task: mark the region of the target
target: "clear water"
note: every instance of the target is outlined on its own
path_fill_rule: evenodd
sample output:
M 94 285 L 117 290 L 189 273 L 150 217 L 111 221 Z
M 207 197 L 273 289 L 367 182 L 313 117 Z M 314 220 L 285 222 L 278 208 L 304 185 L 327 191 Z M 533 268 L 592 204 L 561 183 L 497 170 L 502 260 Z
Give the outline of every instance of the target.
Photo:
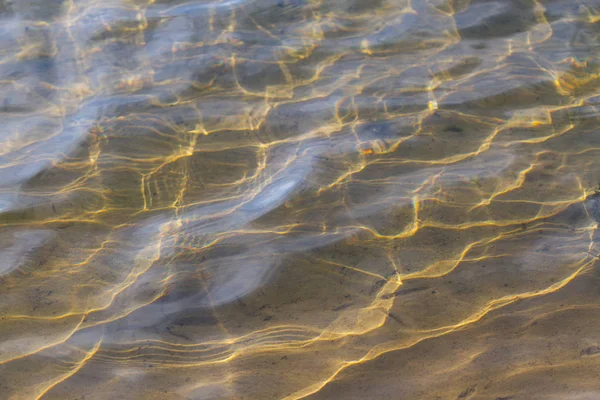
M 596 228 L 599 220 L 600 142 L 600 3 L 596 0 L 230 0 L 226 1 L 114 0 L 0 0 L 0 399 L 354 399 L 591 400 L 600 398 L 600 290 Z

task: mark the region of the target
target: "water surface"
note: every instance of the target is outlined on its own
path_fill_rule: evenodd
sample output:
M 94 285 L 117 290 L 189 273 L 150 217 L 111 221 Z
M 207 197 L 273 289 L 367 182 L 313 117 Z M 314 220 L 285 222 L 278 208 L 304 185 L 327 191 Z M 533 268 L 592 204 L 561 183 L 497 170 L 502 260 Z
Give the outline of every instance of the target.
M 0 347 L 0 399 L 257 399 L 590 400 L 600 398 L 600 276 L 597 226 L 600 219 L 600 108 L 600 2 L 593 0 L 108 0 L 0 0 Z

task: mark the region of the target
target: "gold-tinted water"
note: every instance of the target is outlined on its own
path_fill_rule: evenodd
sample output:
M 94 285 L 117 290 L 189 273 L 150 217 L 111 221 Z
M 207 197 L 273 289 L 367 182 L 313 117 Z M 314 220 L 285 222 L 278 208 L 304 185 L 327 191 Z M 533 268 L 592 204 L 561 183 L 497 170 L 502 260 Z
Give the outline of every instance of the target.
M 600 178 L 600 54 L 599 50 L 600 5 L 593 0 L 230 0 L 226 1 L 118 0 L 1 0 L 0 5 L 0 107 L 0 399 L 570 399 L 600 399 L 600 288 L 596 220 L 600 220 L 600 204 L 594 192 Z

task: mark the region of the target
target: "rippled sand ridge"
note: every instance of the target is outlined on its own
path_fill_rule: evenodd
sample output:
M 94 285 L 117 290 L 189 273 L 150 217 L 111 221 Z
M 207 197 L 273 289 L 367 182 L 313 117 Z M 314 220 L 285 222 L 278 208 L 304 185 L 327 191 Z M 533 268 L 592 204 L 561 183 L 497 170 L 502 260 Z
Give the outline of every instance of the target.
M 207 400 L 211 399 L 600 400 L 600 94 L 600 1 L 585 0 L 0 0 L 0 399 L 174 399 Z

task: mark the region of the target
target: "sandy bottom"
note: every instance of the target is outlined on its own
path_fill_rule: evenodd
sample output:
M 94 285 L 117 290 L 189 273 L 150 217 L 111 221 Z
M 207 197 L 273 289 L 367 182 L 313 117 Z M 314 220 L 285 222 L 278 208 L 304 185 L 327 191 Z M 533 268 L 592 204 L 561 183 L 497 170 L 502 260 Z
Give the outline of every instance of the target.
M 217 399 L 596 400 L 600 398 L 600 257 L 597 228 L 600 220 L 600 51 L 598 45 L 600 10 L 593 0 L 411 0 L 246 0 L 208 1 L 133 0 L 95 1 L 0 0 L 0 251 L 0 399 L 102 400 L 107 399 Z

